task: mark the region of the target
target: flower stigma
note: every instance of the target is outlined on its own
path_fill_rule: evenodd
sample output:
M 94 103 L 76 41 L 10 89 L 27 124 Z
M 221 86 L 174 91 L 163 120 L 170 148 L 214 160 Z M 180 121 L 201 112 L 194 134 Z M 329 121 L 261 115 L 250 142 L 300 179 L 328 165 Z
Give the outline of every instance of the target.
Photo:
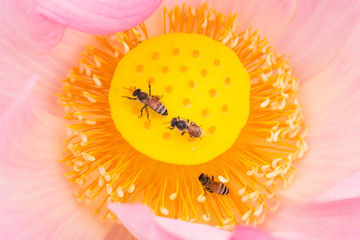
M 144 23 L 131 29 L 111 35 L 97 36 L 98 44 L 87 46 L 79 67 L 73 67 L 64 81 L 63 93 L 59 94 L 60 101 L 66 111 L 65 118 L 69 120 L 65 152 L 62 161 L 72 169 L 66 175 L 70 182 L 78 184 L 77 199 L 91 205 L 96 215 L 116 221 L 116 216 L 105 207 L 108 202 L 133 203 L 143 203 L 159 216 L 212 225 L 229 231 L 237 224 L 257 225 L 264 221 L 267 212 L 276 210 L 279 205 L 277 194 L 280 188 L 290 185 L 295 173 L 293 162 L 301 159 L 309 147 L 305 142 L 306 128 L 297 95 L 299 81 L 292 74 L 289 62 L 285 56 L 279 55 L 273 47 L 268 45 L 268 41 L 250 29 L 239 31 L 235 15 L 225 15 L 215 11 L 204 4 L 197 8 L 185 5 L 164 10 L 164 35 L 149 38 Z M 173 123 L 181 120 L 189 128 L 179 131 Z M 149 105 L 150 99 L 162 105 Z M 190 134 L 190 128 L 200 130 Z M 212 184 L 204 186 L 207 178 Z M 146 102 L 148 106 L 139 116 Z M 142 102 L 136 100 L 147 95 Z
M 126 141 L 138 151 L 153 159 L 173 164 L 188 165 L 194 165 L 210 161 L 230 148 L 239 135 L 240 131 L 245 124 L 249 113 L 250 83 L 249 76 L 236 54 L 224 45 L 206 36 L 192 33 L 173 33 L 155 37 L 144 41 L 125 55 L 117 65 L 111 85 L 109 96 L 112 117 L 118 130 Z M 150 109 L 148 121 L 145 113 L 140 117 L 143 105 L 137 101 L 132 101 L 123 96 L 130 96 L 135 100 L 132 94 L 136 87 L 147 93 L 149 83 L 153 94 L 158 94 L 161 101 L 168 111 L 168 116 L 163 116 Z M 179 117 L 195 123 L 203 129 L 199 139 L 191 138 L 188 133 L 182 136 L 180 131 L 169 130 L 171 119 Z M 131 85 L 132 92 L 127 89 Z

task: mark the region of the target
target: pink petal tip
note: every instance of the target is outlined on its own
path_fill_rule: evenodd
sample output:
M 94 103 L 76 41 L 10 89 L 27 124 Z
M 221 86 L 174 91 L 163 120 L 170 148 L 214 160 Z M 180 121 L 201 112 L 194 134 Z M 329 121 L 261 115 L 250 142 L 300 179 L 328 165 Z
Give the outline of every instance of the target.
M 97 34 L 112 33 L 129 29 L 141 23 L 153 13 L 161 3 L 161 0 L 111 0 L 107 1 L 87 0 L 80 0 L 76 1 L 66 0 L 61 1 L 55 0 L 37 0 L 35 6 L 35 10 L 50 19 L 69 27 L 88 33 Z

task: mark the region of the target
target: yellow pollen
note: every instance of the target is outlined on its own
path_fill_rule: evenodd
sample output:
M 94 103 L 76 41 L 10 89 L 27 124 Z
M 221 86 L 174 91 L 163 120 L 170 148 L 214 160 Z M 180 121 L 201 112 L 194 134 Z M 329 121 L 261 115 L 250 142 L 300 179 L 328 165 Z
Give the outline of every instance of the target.
M 146 40 L 126 54 L 121 60 L 117 66 L 111 85 L 109 97 L 112 117 L 117 128 L 125 140 L 138 151 L 156 160 L 174 164 L 187 165 L 194 165 L 209 161 L 229 149 L 237 138 L 247 119 L 249 111 L 250 87 L 249 75 L 234 52 L 224 45 L 208 37 L 197 34 L 173 33 Z M 167 108 L 168 116 L 161 115 L 148 107 L 151 124 L 147 119 L 147 114 L 144 110 L 142 115 L 138 112 L 131 111 L 135 107 L 142 108 L 144 104 L 124 97 L 134 97 L 128 87 L 134 87 L 148 93 L 149 89 L 149 82 L 151 86 L 151 94 L 162 96 L 159 101 Z M 180 131 L 168 129 L 172 118 L 178 118 L 195 123 L 203 129 L 199 139 L 189 139 L 189 134 L 182 136 Z M 188 83 L 190 79 L 199 87 L 195 89 L 189 88 Z M 226 78 L 232 79 L 231 88 L 222 81 Z M 193 51 L 198 51 L 201 57 L 196 58 L 192 56 Z M 211 127 L 217 129 L 208 135 L 205 131 Z M 156 61 L 152 59 L 154 52 L 160 54 Z M 220 59 L 222 63 L 221 67 L 212 64 Z M 156 80 L 148 81 L 149 77 Z M 166 74 L 163 73 L 166 66 Z
M 116 217 L 106 207 L 109 202 L 142 203 L 148 206 L 159 216 L 212 225 L 229 231 L 236 225 L 256 225 L 264 221 L 268 211 L 275 211 L 280 205 L 277 193 L 292 182 L 295 174 L 294 163 L 303 157 L 309 148 L 304 138 L 307 132 L 297 94 L 299 80 L 293 76 L 289 62 L 286 57 L 279 55 L 273 47 L 250 28 L 239 33 L 235 15 L 225 16 L 204 4 L 197 8 L 185 5 L 164 10 L 164 35 L 150 39 L 144 24 L 128 30 L 108 36 L 97 37 L 99 44 L 95 46 L 87 46 L 79 65 L 71 69 L 67 77 L 63 79 L 63 92 L 57 95 L 66 112 L 65 117 L 69 122 L 66 128 L 68 138 L 64 144 L 64 156 L 62 161 L 70 168 L 66 176 L 70 182 L 77 185 L 76 198 L 93 208 L 93 212 L 116 223 Z M 142 117 L 138 119 L 143 103 L 122 97 L 131 97 L 136 87 L 147 93 L 149 81 L 153 95 L 159 95 L 169 114 L 165 117 L 149 109 L 150 121 L 146 117 L 145 109 Z M 201 138 L 190 138 L 188 133 L 181 137 L 181 131 L 169 129 L 171 118 L 178 116 L 194 122 L 200 126 L 204 133 Z M 224 184 L 230 191 L 227 195 L 206 192 L 198 179 L 201 173 L 213 177 L 216 182 Z

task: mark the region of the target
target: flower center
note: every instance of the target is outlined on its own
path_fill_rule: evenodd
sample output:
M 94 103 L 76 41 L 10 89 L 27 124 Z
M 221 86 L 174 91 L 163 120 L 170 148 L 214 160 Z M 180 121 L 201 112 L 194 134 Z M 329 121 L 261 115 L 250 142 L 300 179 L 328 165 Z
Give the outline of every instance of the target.
M 193 165 L 208 162 L 230 148 L 233 144 L 247 120 L 249 113 L 250 85 L 249 75 L 235 53 L 223 44 L 203 35 L 186 33 L 173 33 L 152 38 L 144 41 L 125 55 L 118 64 L 111 85 L 109 99 L 111 111 L 111 115 L 118 130 L 126 141 L 138 151 L 156 160 L 168 163 L 184 165 Z M 147 99 L 143 99 L 143 93 L 148 93 Z M 168 116 L 165 111 L 164 106 L 167 110 Z
M 164 10 L 164 35 L 150 39 L 144 24 L 110 36 L 98 36 L 98 46 L 87 46 L 79 67 L 73 67 L 64 81 L 63 93 L 59 94 L 60 103 L 66 108 L 65 118 L 69 120 L 63 162 L 72 168 L 66 175 L 70 182 L 78 184 L 76 195 L 77 199 L 95 207 L 94 213 L 117 222 L 116 217 L 106 207 L 108 202 L 142 203 L 150 207 L 156 215 L 213 225 L 228 230 L 239 224 L 257 225 L 263 221 L 268 211 L 275 211 L 279 205 L 277 194 L 280 188 L 290 184 L 295 174 L 294 162 L 300 160 L 309 149 L 305 139 L 306 127 L 297 95 L 299 80 L 293 76 L 289 62 L 285 56 L 277 53 L 274 47 L 268 45 L 268 41 L 250 29 L 237 33 L 236 15 L 225 16 L 204 4 L 197 8 L 185 5 Z M 204 174 L 214 179 L 214 188 L 221 183 L 230 191 L 208 191 L 200 180 Z M 139 119 L 144 103 L 148 104 L 149 122 L 145 108 Z M 199 126 L 203 131 L 189 131 L 189 127 Z M 161 105 L 151 105 L 150 101 L 163 104 L 166 108 L 168 115 Z M 170 131 L 172 123 L 181 122 Z M 152 88 L 149 96 L 149 82 Z

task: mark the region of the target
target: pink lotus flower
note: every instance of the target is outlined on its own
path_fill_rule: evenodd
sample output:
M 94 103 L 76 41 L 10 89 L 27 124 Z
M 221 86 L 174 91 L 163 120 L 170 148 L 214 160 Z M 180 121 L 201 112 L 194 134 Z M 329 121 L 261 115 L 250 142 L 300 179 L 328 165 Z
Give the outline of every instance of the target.
M 94 239 L 122 237 L 128 234 L 127 229 L 108 223 L 102 223 L 85 207 L 75 201 L 72 188 L 64 177 L 64 166 L 58 162 L 62 153 L 62 142 L 65 138 L 62 108 L 57 103 L 53 94 L 62 87 L 59 79 L 63 78 L 79 56 L 84 43 L 92 42 L 91 35 L 64 28 L 68 27 L 94 34 L 114 32 L 129 28 L 145 20 L 159 5 L 161 1 L 109 1 L 105 4 L 94 1 L 79 1 L 75 4 L 70 1 L 26 1 L 14 1 L 2 3 L 0 22 L 1 45 L 0 70 L 1 77 L 0 126 L 1 130 L 0 169 L 0 216 L 0 236 L 4 239 Z M 358 227 L 360 196 L 360 165 L 359 156 L 360 130 L 358 126 L 360 94 L 359 90 L 360 38 L 360 4 L 356 1 L 288 1 L 272 0 L 264 2 L 256 0 L 245 1 L 208 2 L 217 11 L 238 13 L 240 21 L 239 29 L 243 30 L 250 26 L 256 29 L 283 53 L 289 54 L 294 75 L 301 79 L 300 98 L 308 127 L 307 141 L 312 149 L 296 167 L 298 172 L 290 188 L 282 192 L 281 206 L 278 211 L 270 215 L 260 227 L 277 236 L 289 239 L 356 239 L 360 237 L 360 231 Z M 154 217 L 143 206 L 125 205 L 108 206 L 135 237 L 153 239 L 227 239 L 231 238 L 231 233 L 207 226 Z M 235 230 L 234 239 L 266 239 L 264 233 L 245 228 Z M 157 21 L 156 14 L 148 20 L 150 25 Z M 163 3 L 172 6 L 173 1 Z

